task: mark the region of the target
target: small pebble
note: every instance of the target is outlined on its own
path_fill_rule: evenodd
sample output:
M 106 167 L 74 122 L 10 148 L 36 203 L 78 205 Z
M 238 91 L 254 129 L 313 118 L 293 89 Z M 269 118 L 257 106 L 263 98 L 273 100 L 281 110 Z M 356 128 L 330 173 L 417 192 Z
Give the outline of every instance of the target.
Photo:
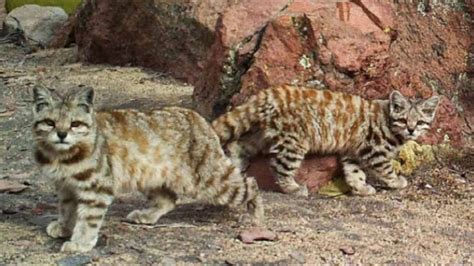
M 91 262 L 91 258 L 90 256 L 82 255 L 76 255 L 74 256 L 69 256 L 57 261 L 57 265 L 60 266 L 73 266 L 84 265 Z

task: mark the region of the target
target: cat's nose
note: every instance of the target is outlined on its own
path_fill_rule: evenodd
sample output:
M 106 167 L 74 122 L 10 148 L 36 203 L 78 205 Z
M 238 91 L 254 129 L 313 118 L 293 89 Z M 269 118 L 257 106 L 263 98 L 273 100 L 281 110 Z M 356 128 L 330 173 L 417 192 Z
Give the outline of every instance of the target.
M 407 128 L 408 131 L 410 135 L 412 135 L 415 129 L 413 129 Z
M 64 140 L 67 136 L 68 133 L 67 132 L 63 132 L 59 131 L 58 133 L 57 131 L 57 135 L 60 140 Z

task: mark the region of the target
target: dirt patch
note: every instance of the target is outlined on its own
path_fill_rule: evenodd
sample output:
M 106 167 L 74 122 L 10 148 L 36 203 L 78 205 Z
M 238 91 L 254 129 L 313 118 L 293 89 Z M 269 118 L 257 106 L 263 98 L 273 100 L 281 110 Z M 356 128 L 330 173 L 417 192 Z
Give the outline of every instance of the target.
M 30 111 L 31 105 L 30 89 L 38 80 L 61 91 L 77 83 L 96 87 L 99 105 L 105 108 L 114 106 L 148 108 L 172 105 L 192 107 L 191 96 L 193 88 L 153 72 L 138 68 L 75 64 L 75 49 L 50 50 L 26 56 L 21 49 L 12 46 L 0 45 L 0 178 L 23 184 L 29 188 L 17 194 L 0 193 L 0 264 L 51 264 L 72 265 L 89 263 L 94 264 L 151 264 L 155 263 L 172 264 L 200 263 L 225 264 L 256 263 L 307 264 L 338 263 L 414 263 L 474 264 L 474 215 L 472 208 L 474 201 L 474 149 L 468 147 L 453 157 L 439 157 L 434 165 L 425 166 L 409 178 L 410 186 L 402 191 L 379 190 L 377 195 L 368 198 L 352 197 L 327 198 L 315 195 L 306 200 L 275 193 L 263 192 L 267 218 L 266 227 L 277 235 L 274 241 L 257 241 L 252 244 L 245 244 L 237 237 L 247 227 L 239 222 L 239 211 L 183 200 L 176 210 L 162 218 L 156 226 L 141 226 L 126 224 L 121 221 L 129 211 L 146 203 L 141 197 L 129 196 L 116 200 L 107 216 L 98 246 L 93 251 L 80 255 L 63 254 L 58 252 L 63 241 L 49 238 L 45 232 L 45 225 L 56 217 L 56 201 L 52 186 L 45 177 L 39 175 L 31 159 Z

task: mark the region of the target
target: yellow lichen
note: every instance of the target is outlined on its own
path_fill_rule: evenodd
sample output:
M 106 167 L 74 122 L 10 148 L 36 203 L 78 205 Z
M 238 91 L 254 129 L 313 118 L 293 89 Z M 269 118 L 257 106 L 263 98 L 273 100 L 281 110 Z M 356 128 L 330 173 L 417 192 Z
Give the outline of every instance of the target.
M 328 183 L 319 189 L 318 192 L 319 194 L 332 197 L 340 196 L 347 193 L 351 190 L 349 186 L 346 183 L 343 177 L 339 176 L 334 178 Z
M 432 145 L 421 145 L 414 141 L 409 141 L 401 147 L 398 157 L 391 161 L 396 172 L 404 175 L 408 175 L 412 174 L 414 170 L 422 164 L 431 162 L 435 159 Z

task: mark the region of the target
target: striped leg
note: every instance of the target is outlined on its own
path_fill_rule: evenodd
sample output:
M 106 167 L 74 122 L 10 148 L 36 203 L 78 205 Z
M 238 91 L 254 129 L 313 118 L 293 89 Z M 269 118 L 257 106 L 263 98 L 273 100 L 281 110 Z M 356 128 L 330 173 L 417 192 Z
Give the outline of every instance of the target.
M 256 181 L 255 178 L 251 177 L 246 177 L 245 180 L 246 187 L 247 193 L 246 192 L 247 197 L 243 199 L 245 200 L 243 201 L 247 201 L 247 209 L 249 213 L 252 217 L 255 224 L 261 224 L 264 220 L 264 214 L 263 201 L 260 195 L 259 194 L 259 189 Z
M 127 219 L 134 223 L 141 224 L 155 224 L 158 220 L 161 217 L 175 208 L 176 204 L 177 196 L 174 192 L 166 188 L 161 187 L 156 189 L 150 190 L 147 194 L 148 199 L 151 201 L 152 207 L 147 209 L 139 210 L 135 210 L 127 215 Z
M 371 186 L 366 183 L 366 175 L 359 165 L 358 162 L 352 159 L 346 157 L 342 159 L 342 166 L 346 182 L 351 188 L 353 194 L 362 196 L 366 196 L 371 195 L 376 193 L 376 190 Z
M 304 185 L 300 185 L 293 179 L 300 167 L 306 153 L 307 153 L 307 149 L 289 141 L 284 139 L 283 139 L 270 148 L 270 153 L 275 154 L 270 163 L 272 170 L 276 176 L 277 180 L 276 181 L 284 193 L 307 197 L 308 193 L 307 187 Z
M 379 179 L 385 183 L 388 187 L 393 188 L 403 188 L 407 186 L 407 182 L 405 178 L 396 174 L 393 169 L 389 154 L 386 150 L 380 149 L 376 149 L 373 147 L 369 146 L 364 148 L 359 152 L 359 156 L 363 159 L 370 170 L 375 173 L 375 177 Z
M 70 192 L 59 191 L 59 219 L 50 223 L 47 227 L 46 231 L 48 235 L 54 238 L 63 238 L 71 236 L 74 225 L 77 205 L 75 201 Z
M 408 184 L 408 183 L 405 177 L 396 174 L 393 169 L 392 164 L 387 158 L 386 160 L 380 161 L 372 165 L 373 169 L 376 174 L 376 177 L 387 185 L 387 187 L 395 189 L 400 189 L 405 188 Z
M 63 244 L 60 251 L 67 252 L 85 252 L 90 250 L 94 247 L 98 240 L 99 232 L 101 226 L 108 207 L 111 203 L 113 199 L 113 196 L 109 194 L 102 194 L 98 191 L 83 191 L 78 193 L 76 215 L 76 219 L 71 239 Z

